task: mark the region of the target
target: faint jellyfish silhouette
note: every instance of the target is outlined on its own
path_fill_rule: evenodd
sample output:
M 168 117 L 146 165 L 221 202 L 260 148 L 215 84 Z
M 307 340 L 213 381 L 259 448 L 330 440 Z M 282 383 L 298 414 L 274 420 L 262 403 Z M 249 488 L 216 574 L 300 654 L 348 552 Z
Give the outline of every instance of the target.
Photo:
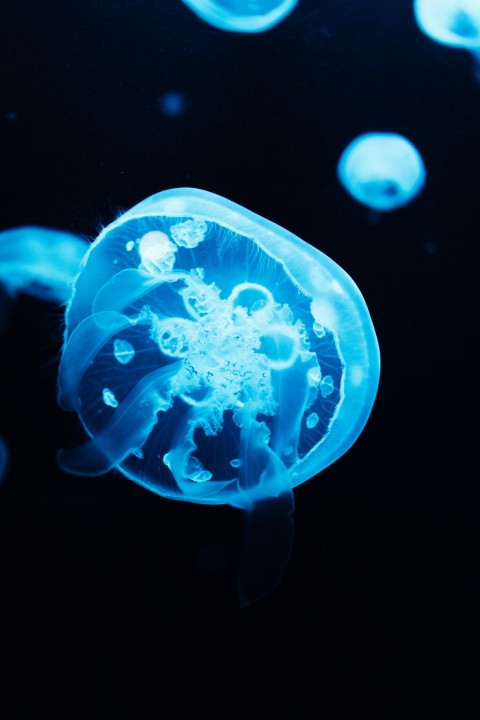
M 47 301 L 64 304 L 70 296 L 74 278 L 79 270 L 81 262 L 90 244 L 88 241 L 77 235 L 67 232 L 35 226 L 22 226 L 0 232 L 0 283 L 10 297 L 15 297 L 21 292 Z
M 187 101 L 185 96 L 183 93 L 175 91 L 170 91 L 165 93 L 159 98 L 158 107 L 162 114 L 169 117 L 177 117 L 182 115 L 185 113 L 187 106 Z
M 422 189 L 426 180 L 426 173 L 423 161 L 418 151 L 409 140 L 399 134 L 384 132 L 377 133 L 371 132 L 356 137 L 343 151 L 337 165 L 337 176 L 346 191 L 359 202 L 377 211 L 387 211 L 396 209 L 410 202 Z
M 298 0 L 182 0 L 185 4 L 193 10 L 202 20 L 219 29 L 243 33 L 257 33 L 266 31 L 280 23 L 285 17 L 293 11 L 297 4 Z
M 4 482 L 8 469 L 9 463 L 9 454 L 7 446 L 5 441 L 2 435 L 0 435 L 0 485 Z
M 463 49 L 470 52 L 474 61 L 474 77 L 480 82 L 480 0 L 414 0 L 414 13 L 417 24 L 423 33 L 435 41 L 444 45 Z
M 351 278 L 331 259 L 290 232 L 218 195 L 191 187 L 163 191 L 143 201 L 106 226 L 90 248 L 66 309 L 64 343 L 58 378 L 58 401 L 64 409 L 77 412 L 89 438 L 83 445 L 58 451 L 58 463 L 67 473 L 98 476 L 116 468 L 133 481 L 166 498 L 211 505 L 228 505 L 245 510 L 244 548 L 238 575 L 239 596 L 242 607 L 268 594 L 280 580 L 290 554 L 293 535 L 293 488 L 326 468 L 350 448 L 367 422 L 377 391 L 380 363 L 377 339 L 365 301 Z

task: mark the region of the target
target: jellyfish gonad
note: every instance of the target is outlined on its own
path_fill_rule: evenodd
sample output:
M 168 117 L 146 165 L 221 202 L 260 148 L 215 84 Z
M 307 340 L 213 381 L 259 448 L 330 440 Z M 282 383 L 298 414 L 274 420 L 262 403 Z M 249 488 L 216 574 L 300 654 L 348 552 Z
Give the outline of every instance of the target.
M 88 436 L 83 445 L 59 450 L 58 464 L 69 473 L 95 476 L 116 469 L 145 488 L 164 497 L 194 503 L 232 506 L 245 512 L 245 540 L 238 575 L 239 598 L 242 607 L 268 594 L 278 583 L 288 562 L 293 536 L 293 488 L 311 478 L 339 458 L 356 441 L 372 410 L 379 378 L 379 349 L 366 303 L 352 279 L 331 259 L 290 232 L 230 201 L 204 190 L 182 188 L 162 191 L 130 209 L 103 230 L 90 248 L 66 310 L 64 344 L 58 376 L 58 400 L 64 409 L 77 412 Z
M 349 143 L 342 153 L 337 166 L 337 176 L 344 189 L 359 202 L 376 211 L 387 211 L 396 209 L 411 202 L 423 188 L 426 180 L 426 171 L 421 155 L 411 142 L 400 134 L 387 132 L 369 132 L 359 136 Z
M 297 4 L 298 0 L 182 0 L 199 17 L 207 23 L 222 30 L 244 33 L 257 33 L 266 31 L 277 25 L 288 15 L 293 11 Z
M 72 288 L 73 280 L 78 271 L 89 244 L 87 240 L 70 232 L 36 226 L 22 226 L 8 229 L 0 232 L 0 283 L 9 297 L 16 297 L 19 292 L 44 300 L 63 304 L 68 300 Z
M 474 76 L 480 83 L 480 0 L 414 0 L 414 14 L 416 22 L 422 32 L 436 42 L 446 46 L 467 50 L 471 55 L 474 63 Z

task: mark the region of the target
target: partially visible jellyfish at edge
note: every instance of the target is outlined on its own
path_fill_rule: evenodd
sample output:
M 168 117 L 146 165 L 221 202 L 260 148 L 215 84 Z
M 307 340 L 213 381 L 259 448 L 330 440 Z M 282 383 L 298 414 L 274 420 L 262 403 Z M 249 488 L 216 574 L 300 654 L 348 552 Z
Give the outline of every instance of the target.
M 341 154 L 337 166 L 337 177 L 344 188 L 354 199 L 375 211 L 391 211 L 410 203 L 422 190 L 426 181 L 426 172 L 423 160 L 419 152 L 411 142 L 400 134 L 388 132 L 369 132 L 358 136 L 348 144 Z
M 198 17 L 210 25 L 222 30 L 244 33 L 257 33 L 266 31 L 277 25 L 288 15 L 293 11 L 297 4 L 298 0 L 183 0 L 184 4 L 188 6 Z
M 22 226 L 8 229 L 0 232 L 0 282 L 8 296 L 15 298 L 20 292 L 46 301 L 63 304 L 69 299 L 74 279 L 80 268 L 81 263 L 90 244 L 87 240 L 75 234 L 64 231 L 36 226 Z
M 480 0 L 414 0 L 413 8 L 416 22 L 421 31 L 434 41 L 446 46 L 465 50 L 471 53 L 474 63 L 473 71 L 476 81 L 480 83 Z
M 6 475 L 8 471 L 9 463 L 9 453 L 4 437 L 0 434 L 0 486 L 4 482 Z
M 210 505 L 229 505 L 244 512 L 245 530 L 237 580 L 241 608 L 269 594 L 279 584 L 288 563 L 293 540 L 294 488 L 321 472 L 346 452 L 358 438 L 372 410 L 379 381 L 380 359 L 377 339 L 368 308 L 357 286 L 342 268 L 317 249 L 281 227 L 223 197 L 199 189 L 176 188 L 148 197 L 105 227 L 89 249 L 65 312 L 64 344 L 58 373 L 58 401 L 65 410 L 77 412 L 88 437 L 83 445 L 60 449 L 57 462 L 65 472 L 96 477 L 115 469 L 143 487 L 167 499 Z

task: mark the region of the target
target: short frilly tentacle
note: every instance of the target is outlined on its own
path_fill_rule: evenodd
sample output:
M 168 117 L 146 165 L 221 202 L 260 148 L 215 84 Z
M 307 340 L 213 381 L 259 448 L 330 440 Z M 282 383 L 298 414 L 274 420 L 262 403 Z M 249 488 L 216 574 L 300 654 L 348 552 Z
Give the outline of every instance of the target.
M 245 527 L 242 551 L 237 579 L 239 597 L 241 606 L 245 607 L 267 595 L 276 587 L 282 578 L 290 557 L 294 532 L 294 500 L 288 473 L 283 463 L 268 445 L 268 430 L 264 423 L 252 419 L 241 431 L 241 447 L 240 484 L 246 494 L 256 485 L 268 485 L 269 491 L 268 495 L 252 504 L 250 508 L 245 510 Z
M 194 439 L 195 428 L 199 426 L 204 419 L 205 410 L 200 410 L 196 408 L 190 408 L 183 416 L 178 424 L 176 432 L 172 442 L 172 448 L 164 457 L 164 462 L 170 469 L 181 492 L 187 497 L 211 497 L 228 486 L 235 484 L 237 480 L 230 480 L 209 482 L 212 478 L 212 473 L 202 466 L 200 461 L 192 454 L 198 449 Z
M 176 362 L 148 374 L 138 383 L 114 412 L 109 422 L 100 432 L 93 436 L 84 444 L 76 448 L 60 450 L 57 457 L 60 467 L 67 472 L 74 474 L 94 476 L 106 473 L 124 461 L 128 456 L 142 447 L 157 422 L 157 413 L 168 410 L 172 403 L 169 386 L 172 377 L 179 371 L 180 363 Z
M 155 275 L 133 268 L 127 268 L 114 275 L 111 280 L 103 285 L 95 297 L 93 305 L 93 314 L 103 311 L 121 311 L 155 289 L 162 284 L 169 283 L 188 278 L 188 274 L 181 271 L 173 271 Z
M 65 410 L 78 410 L 80 405 L 79 394 L 79 388 L 83 375 L 98 352 L 111 337 L 122 330 L 140 323 L 148 324 L 150 320 L 147 315 L 141 314 L 134 318 L 130 318 L 121 313 L 109 311 L 95 314 L 84 319 L 76 328 L 65 345 L 59 368 L 58 381 L 58 402 Z

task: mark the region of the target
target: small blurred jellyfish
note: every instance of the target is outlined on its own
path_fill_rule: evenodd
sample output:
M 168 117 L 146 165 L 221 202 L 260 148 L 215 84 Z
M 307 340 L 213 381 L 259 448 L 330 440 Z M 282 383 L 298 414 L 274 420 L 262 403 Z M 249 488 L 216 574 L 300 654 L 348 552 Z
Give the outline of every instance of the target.
M 63 304 L 69 299 L 74 278 L 79 270 L 81 262 L 90 244 L 87 240 L 72 233 L 35 226 L 23 226 L 0 231 L 0 283 L 11 298 L 21 292 L 46 301 Z
M 414 0 L 414 15 L 419 28 L 429 37 L 433 40 L 444 45 L 463 49 L 470 52 L 474 60 L 474 73 L 476 80 L 480 82 L 480 0 Z
M 220 196 L 199 189 L 181 188 L 161 192 L 136 205 L 105 228 L 89 249 L 66 309 L 64 343 L 58 377 L 58 401 L 64 409 L 77 412 L 88 436 L 84 444 L 59 450 L 58 463 L 65 472 L 96 477 L 115 469 L 147 489 L 166 498 L 208 505 L 228 505 L 245 511 L 246 527 L 238 583 L 242 607 L 270 592 L 278 584 L 289 557 L 293 535 L 293 488 L 314 476 L 346 452 L 361 433 L 373 406 L 379 380 L 380 360 L 377 339 L 365 301 L 349 275 L 331 259 L 290 232 Z
M 187 106 L 187 101 L 185 96 L 182 92 L 172 91 L 163 94 L 158 101 L 158 110 L 164 115 L 170 117 L 177 117 L 182 115 L 186 112 Z
M 298 0 L 183 0 L 202 20 L 219 29 L 243 33 L 257 33 L 266 31 L 280 23 L 285 17 L 293 11 L 297 4 Z
M 359 136 L 350 143 L 341 154 L 337 167 L 337 175 L 340 182 L 348 193 L 361 203 L 376 211 L 389 211 L 409 203 L 422 189 L 426 180 L 426 173 L 423 161 L 418 151 L 409 140 L 399 134 L 384 132 L 377 133 L 371 132 Z
M 2 435 L 0 435 L 0 485 L 4 482 L 8 469 L 9 463 L 9 453 L 4 439 Z

